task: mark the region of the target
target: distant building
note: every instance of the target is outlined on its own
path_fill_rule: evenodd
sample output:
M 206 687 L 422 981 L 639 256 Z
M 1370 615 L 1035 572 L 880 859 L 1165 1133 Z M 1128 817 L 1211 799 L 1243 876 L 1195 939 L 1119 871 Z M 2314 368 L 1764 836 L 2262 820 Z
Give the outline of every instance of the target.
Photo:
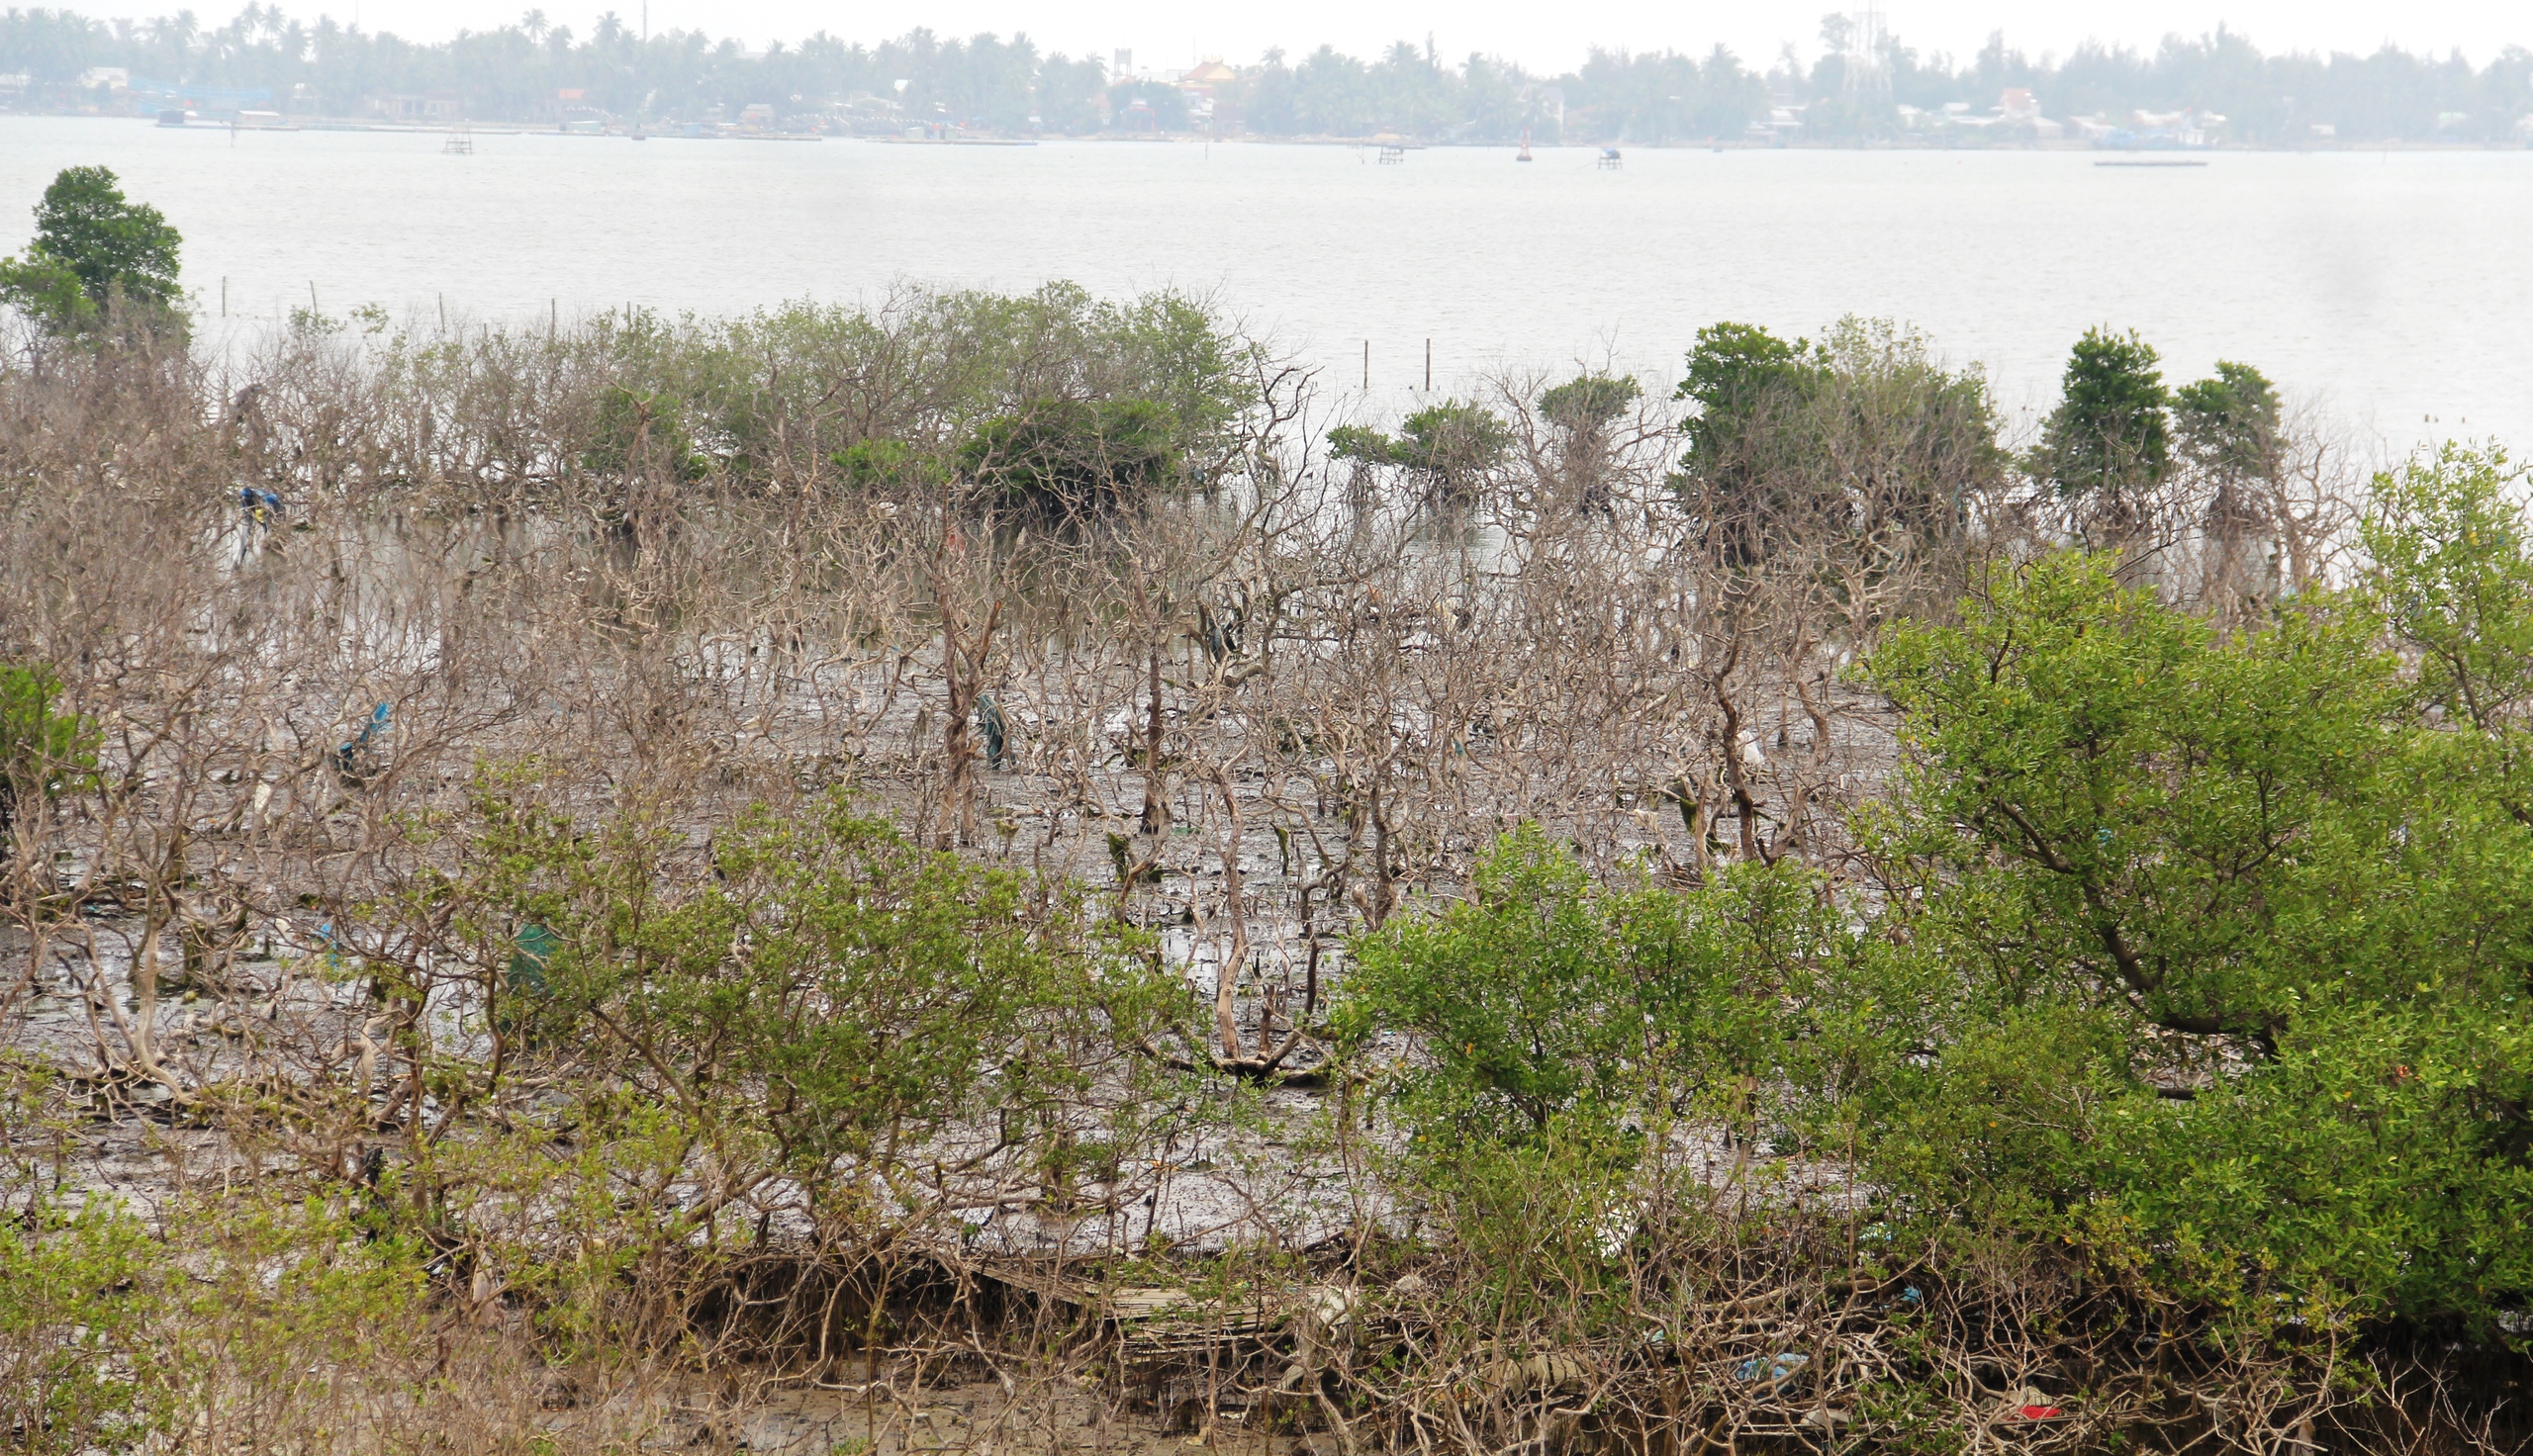
M 1217 109 L 1218 91 L 1237 81 L 1239 74 L 1217 57 L 1204 59 L 1196 66 L 1179 74 L 1174 83 L 1185 99 L 1189 125 L 1197 131 L 1210 132 L 1217 130 L 1216 121 L 1236 122 L 1237 116 L 1221 117 Z
M 2010 88 L 2003 92 L 1999 103 L 1986 114 L 1976 114 L 1967 102 L 1944 103 L 1939 114 L 1920 112 L 1903 114 L 1909 125 L 1995 135 L 2000 137 L 2029 140 L 2057 140 L 2067 136 L 2067 124 L 2042 116 L 2039 99 L 2026 88 Z
M 1133 74 L 1133 51 L 1129 48 L 1117 48 L 1112 51 L 1111 63 L 1108 74 L 1111 80 L 1120 80 L 1130 78 Z
M 459 109 L 457 93 L 451 91 L 436 91 L 427 93 L 401 93 L 373 98 L 372 109 L 375 114 L 393 121 L 428 126 L 451 124 L 457 119 Z

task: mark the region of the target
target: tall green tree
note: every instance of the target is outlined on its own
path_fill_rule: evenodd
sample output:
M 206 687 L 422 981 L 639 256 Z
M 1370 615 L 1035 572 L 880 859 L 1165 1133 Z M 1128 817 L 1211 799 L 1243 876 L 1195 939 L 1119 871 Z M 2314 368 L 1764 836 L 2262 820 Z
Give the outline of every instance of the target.
M 2132 505 L 2139 495 L 2162 482 L 2170 464 L 2169 393 L 2163 383 L 2156 351 L 2133 331 L 2122 334 L 2096 326 L 2075 344 L 2063 376 L 2061 402 L 2048 417 L 2031 462 L 2034 475 L 2054 485 L 2062 497 L 2090 500 L 2107 512 L 2117 513 Z
M 1852 1137 L 1876 1180 L 1908 1208 L 2040 1242 L 2069 1241 L 2210 1320 L 2260 1330 L 2352 1319 L 2403 1319 L 2489 1331 L 2533 1290 L 2533 1241 L 2522 1234 L 2533 1188 L 2533 838 L 2486 773 L 2468 772 L 2486 740 L 2418 713 L 2418 692 L 2366 596 L 2307 601 L 2259 629 L 2224 632 L 2118 585 L 2103 559 L 2067 555 L 1992 576 L 1957 625 L 1899 630 L 1872 659 L 1870 677 L 1897 704 L 1908 761 L 1898 801 L 1868 822 L 1868 841 L 1900 910 L 1886 955 L 1841 999 L 1881 1021 L 1869 1068 L 1850 1068 Z M 2510 596 L 2508 620 L 2527 611 L 2521 528 L 2440 552 L 2414 528 L 2495 506 L 2469 481 L 2410 486 L 2383 519 L 2389 595 L 2412 614 L 2402 636 L 2454 641 L 2466 604 L 2434 582 L 2475 582 Z M 2441 565 L 2423 575 L 2401 555 L 2404 540 Z
M 35 212 L 37 230 L 23 257 L 0 260 L 0 297 L 55 331 L 68 331 L 92 323 L 119 301 L 154 312 L 172 311 L 178 300 L 180 234 L 154 206 L 128 201 L 113 171 L 99 165 L 65 168 L 47 189 Z
M 1726 322 L 1701 329 L 1677 396 L 1696 406 L 1676 487 L 1706 524 L 1711 544 L 1731 566 L 1747 567 L 1765 557 L 1771 540 L 1837 546 L 1849 565 L 1876 562 L 1866 575 L 1878 577 L 1956 537 L 1971 502 L 2003 482 L 2008 457 L 1997 441 L 1997 419 L 1985 380 L 1976 369 L 1952 371 L 1935 356 L 1923 336 L 1892 324 L 1849 318 L 1838 321 L 1821 343 L 1783 340 L 1756 326 Z
M 1792 410 L 1817 378 L 1823 365 L 1806 339 L 1784 340 L 1758 325 L 1722 320 L 1699 329 L 1675 397 L 1694 405 L 1696 412 L 1683 427 L 1689 446 L 1682 465 L 1695 474 L 1727 485 L 1749 475 L 1754 456 L 1771 421 Z
M 2282 441 L 2281 404 L 2274 385 L 2254 366 L 2219 360 L 2211 377 L 2191 384 L 2174 393 L 2173 415 L 2182 451 L 2192 463 L 2221 481 L 2265 475 L 2274 468 Z

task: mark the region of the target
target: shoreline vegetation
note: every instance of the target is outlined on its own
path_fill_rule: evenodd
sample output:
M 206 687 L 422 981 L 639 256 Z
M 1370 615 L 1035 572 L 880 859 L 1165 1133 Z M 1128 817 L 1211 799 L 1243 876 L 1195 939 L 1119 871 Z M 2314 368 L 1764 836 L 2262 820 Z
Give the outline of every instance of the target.
M 1043 136 L 1333 136 L 1495 145 L 1850 144 L 2008 145 L 2069 140 L 2119 148 L 2533 143 L 2533 52 L 2511 46 L 2480 65 L 2386 47 L 2371 55 L 2265 53 L 2238 32 L 2170 37 L 2150 52 L 2089 44 L 2062 57 L 2030 57 L 1997 35 L 1973 57 L 1928 54 L 1833 15 L 1803 52 L 1791 45 L 1764 66 L 1718 46 L 1701 52 L 1593 48 L 1583 65 L 1554 75 L 1479 53 L 1454 58 L 1403 41 L 1370 59 L 1320 49 L 1159 71 L 1131 59 L 1043 53 L 1025 35 L 945 38 L 923 28 L 872 46 L 824 34 L 756 50 L 692 30 L 641 36 L 610 12 L 584 37 L 533 10 L 515 25 L 427 44 L 253 4 L 223 26 L 205 26 L 191 14 L 112 23 L 40 7 L 0 14 L 0 110 L 183 117 L 257 125 L 368 120 L 692 135 L 835 135 L 1018 138 Z
M 1513 376 L 1398 418 L 1331 419 L 1301 371 L 1185 296 L 926 292 L 706 319 L 629 313 L 449 331 L 306 311 L 239 362 L 189 347 L 175 228 L 97 167 L 58 177 L 0 292 L 0 1441 L 18 1452 L 1248 1451 L 1260 1452 L 2521 1452 L 2533 1247 L 2533 506 L 2502 449 L 2451 446 L 2371 478 L 2247 363 L 2173 382 L 2146 339 L 2104 325 L 2072 343 L 2060 402 L 2030 438 L 2006 438 L 1982 374 L 1901 324 L 1845 318 L 1805 339 L 1721 321 L 1686 339 L 1673 391 L 1584 369 Z
M 1432 150 L 1506 151 L 1508 144 L 1493 140 L 1419 139 L 1388 131 L 1354 136 L 1316 135 L 1213 136 L 1199 132 L 1127 134 L 1117 132 L 1008 138 L 985 132 L 943 136 L 845 136 L 735 128 L 654 133 L 636 122 L 567 130 L 505 124 L 388 122 L 350 118 L 313 118 L 301 120 L 236 123 L 239 131 L 281 133 L 314 132 L 483 137 L 529 136 L 620 140 L 641 130 L 647 139 L 753 141 L 776 143 L 839 140 L 917 146 L 1034 146 L 1047 142 L 1130 145 L 1393 147 L 1405 152 Z M 2014 151 L 2096 156 L 2106 165 L 2176 166 L 2202 164 L 2211 154 L 2385 152 L 2425 154 L 2526 150 L 2526 142 L 2442 139 L 2346 142 L 2334 138 L 2276 144 L 2244 143 L 2180 147 L 2109 147 L 2081 138 L 1960 140 L 1936 135 L 1873 139 L 1780 139 L 1773 137 L 1684 137 L 1649 143 L 1630 143 L 1619 150 L 1786 151 Z M 180 124 L 91 112 L 32 112 L 17 115 L 142 123 L 157 128 L 229 131 L 232 121 L 195 114 Z M 1609 149 L 1596 140 L 1531 141 L 1533 152 L 1599 156 Z

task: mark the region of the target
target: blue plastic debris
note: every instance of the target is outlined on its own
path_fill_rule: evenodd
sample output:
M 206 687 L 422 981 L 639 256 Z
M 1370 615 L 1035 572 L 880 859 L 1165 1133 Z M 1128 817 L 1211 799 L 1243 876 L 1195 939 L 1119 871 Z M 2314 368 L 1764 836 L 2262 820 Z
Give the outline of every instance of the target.
M 1771 1357 L 1751 1357 L 1735 1368 L 1734 1378 L 1743 1383 L 1765 1380 L 1769 1384 L 1781 1383 L 1807 1366 L 1810 1359 L 1808 1355 L 1792 1352 L 1781 1352 Z
M 333 755 L 337 772 L 347 780 L 357 783 L 367 776 L 367 767 L 363 761 L 375 738 L 387 729 L 390 719 L 390 705 L 383 701 L 378 703 L 369 719 L 355 738 L 338 746 Z

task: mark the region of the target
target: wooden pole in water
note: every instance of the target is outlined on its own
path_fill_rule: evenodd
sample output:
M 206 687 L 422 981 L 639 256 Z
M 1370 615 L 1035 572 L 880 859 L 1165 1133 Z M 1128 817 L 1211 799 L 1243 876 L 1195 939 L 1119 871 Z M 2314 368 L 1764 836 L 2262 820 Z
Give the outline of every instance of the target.
M 1365 339 L 1363 349 L 1363 363 L 1362 384 L 1363 390 L 1368 391 L 1369 375 L 1369 340 Z
M 1429 394 L 1432 388 L 1432 341 L 1430 337 L 1426 340 L 1425 357 L 1425 373 L 1424 388 Z
M 445 299 L 444 292 L 437 295 L 437 306 L 440 329 L 444 334 L 446 327 Z
M 322 314 L 322 308 L 319 302 L 318 295 L 313 280 L 310 280 L 309 285 L 312 313 Z
M 224 275 L 221 280 L 221 294 L 220 317 L 224 318 L 228 316 L 228 279 Z

